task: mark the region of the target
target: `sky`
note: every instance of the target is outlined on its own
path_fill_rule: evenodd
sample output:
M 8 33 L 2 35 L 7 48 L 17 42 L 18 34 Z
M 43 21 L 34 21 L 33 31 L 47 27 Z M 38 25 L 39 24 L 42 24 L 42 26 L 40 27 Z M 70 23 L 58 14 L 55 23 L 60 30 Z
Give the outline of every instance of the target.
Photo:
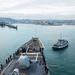
M 75 7 L 75 0 L 0 0 L 0 17 L 6 17 L 17 18 L 22 19 L 20 18 L 25 18 L 40 19 L 75 19 L 75 9 L 74 11 Z

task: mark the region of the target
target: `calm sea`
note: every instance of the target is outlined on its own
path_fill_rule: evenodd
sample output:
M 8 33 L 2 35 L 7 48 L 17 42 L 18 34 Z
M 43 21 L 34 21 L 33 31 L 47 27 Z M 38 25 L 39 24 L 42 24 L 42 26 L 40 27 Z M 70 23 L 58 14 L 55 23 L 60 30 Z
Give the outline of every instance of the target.
M 4 28 L 0 27 L 0 63 L 4 63 L 3 64 L 5 63 L 5 59 L 9 57 L 9 55 L 12 55 L 17 49 L 19 47 L 29 40 L 33 37 L 37 36 L 43 43 L 45 47 L 44 53 L 48 64 L 49 66 L 50 74 L 53 75 L 75 75 L 75 26 L 71 25 L 73 26 L 62 25 L 64 26 L 43 26 L 39 25 L 27 24 L 13 24 L 18 26 L 18 30 L 16 30 L 11 28 L 5 27 Z M 60 33 L 62 33 L 62 37 L 63 39 L 67 39 L 69 41 L 69 45 L 68 48 L 67 48 L 63 50 L 56 51 L 52 50 L 53 43 L 54 45 L 60 37 Z

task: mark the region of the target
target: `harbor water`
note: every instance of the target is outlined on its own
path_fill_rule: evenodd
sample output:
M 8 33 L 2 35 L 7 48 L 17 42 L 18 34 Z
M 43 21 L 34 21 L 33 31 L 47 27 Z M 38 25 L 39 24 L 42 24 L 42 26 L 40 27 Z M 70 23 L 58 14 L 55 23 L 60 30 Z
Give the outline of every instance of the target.
M 33 37 L 39 37 L 40 41 L 41 40 L 45 47 L 44 53 L 49 67 L 50 73 L 50 75 L 75 75 L 75 27 L 74 25 L 70 25 L 56 26 L 46 26 L 42 25 L 26 24 L 13 24 L 15 25 L 19 26 L 18 27 L 17 31 L 16 29 L 14 29 L 6 27 L 0 27 L 0 64 L 3 63 L 1 64 L 5 64 L 5 60 L 17 50 L 18 48 L 19 47 L 24 44 L 24 43 L 28 41 Z M 69 44 L 70 45 L 66 48 L 62 50 L 53 50 L 52 48 L 53 44 L 55 44 L 56 43 L 59 38 L 60 40 L 60 33 L 62 33 L 62 38 L 68 40 Z

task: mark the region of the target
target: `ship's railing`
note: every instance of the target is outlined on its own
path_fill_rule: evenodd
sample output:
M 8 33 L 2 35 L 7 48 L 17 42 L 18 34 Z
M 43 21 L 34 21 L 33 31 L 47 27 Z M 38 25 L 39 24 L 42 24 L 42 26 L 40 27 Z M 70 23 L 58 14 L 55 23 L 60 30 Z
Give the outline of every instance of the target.
M 0 63 L 0 75 L 3 75 L 3 74 L 6 75 L 4 73 L 2 74 L 2 72 L 5 68 L 12 60 L 12 56 L 11 55 L 6 59 L 6 63 L 4 64 Z
M 44 53 L 41 49 L 41 53 L 43 57 L 44 66 L 46 74 L 46 75 L 50 75 L 49 70 L 49 68 L 46 60 L 44 54 Z

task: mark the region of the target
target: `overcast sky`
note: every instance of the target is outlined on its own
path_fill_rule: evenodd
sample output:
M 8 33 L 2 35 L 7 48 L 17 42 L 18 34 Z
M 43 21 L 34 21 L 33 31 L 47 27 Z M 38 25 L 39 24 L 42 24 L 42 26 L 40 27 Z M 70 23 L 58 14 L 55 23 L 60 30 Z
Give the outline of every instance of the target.
M 35 18 L 33 19 L 37 18 L 35 19 L 39 18 L 43 18 L 46 19 L 44 18 L 49 19 L 75 19 L 75 9 L 74 11 L 75 7 L 75 0 L 0 0 L 0 17 L 5 17 L 20 18 Z

